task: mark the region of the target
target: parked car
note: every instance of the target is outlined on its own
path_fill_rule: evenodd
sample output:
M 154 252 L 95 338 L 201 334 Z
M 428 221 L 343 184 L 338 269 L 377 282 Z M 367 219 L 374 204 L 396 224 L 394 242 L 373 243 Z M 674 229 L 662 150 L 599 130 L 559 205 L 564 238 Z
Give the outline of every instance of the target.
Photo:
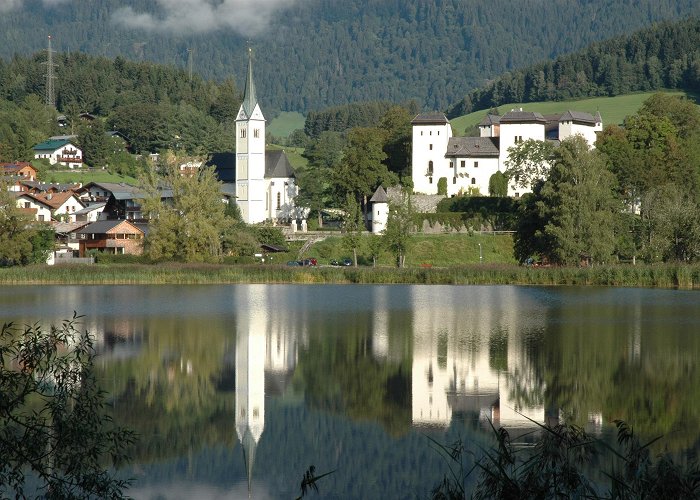
M 293 267 L 300 266 L 300 265 L 299 261 L 292 260 L 287 262 L 287 266 Z
M 352 259 L 348 258 L 344 258 L 343 261 L 342 265 L 345 266 L 352 266 L 353 264 L 353 263 Z
M 315 258 L 308 258 L 298 262 L 302 265 L 300 266 L 317 266 L 317 259 Z
M 338 260 L 334 259 L 333 259 L 328 263 L 332 266 L 340 266 L 341 264 Z

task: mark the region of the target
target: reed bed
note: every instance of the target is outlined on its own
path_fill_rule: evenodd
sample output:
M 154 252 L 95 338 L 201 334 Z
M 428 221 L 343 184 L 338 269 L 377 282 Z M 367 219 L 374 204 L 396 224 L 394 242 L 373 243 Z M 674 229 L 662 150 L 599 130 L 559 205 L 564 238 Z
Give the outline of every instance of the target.
M 595 266 L 590 268 L 562 267 L 535 268 L 510 265 L 475 265 L 435 268 L 342 267 L 299 268 L 293 267 L 264 265 L 168 264 L 127 264 L 37 266 L 0 268 L 0 285 L 23 284 L 212 284 L 242 283 L 341 284 L 439 284 L 472 285 L 504 284 L 525 285 L 577 285 L 700 289 L 700 265 L 635 265 Z

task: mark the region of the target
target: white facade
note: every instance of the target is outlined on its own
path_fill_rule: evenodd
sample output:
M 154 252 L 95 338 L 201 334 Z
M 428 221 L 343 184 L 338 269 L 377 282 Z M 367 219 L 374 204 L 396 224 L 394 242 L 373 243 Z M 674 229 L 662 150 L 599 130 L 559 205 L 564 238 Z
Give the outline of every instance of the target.
M 24 194 L 17 197 L 16 200 L 17 207 L 37 212 L 34 214 L 35 220 L 41 222 L 47 222 L 51 220 L 51 207 L 29 195 Z
M 296 208 L 294 203 L 294 199 L 298 192 L 298 188 L 295 183 L 295 178 L 291 177 L 281 177 L 265 178 L 266 189 L 265 204 L 265 219 L 276 220 L 288 220 L 296 217 Z
M 373 234 L 382 234 L 386 229 L 388 221 L 389 211 L 389 206 L 387 193 L 382 186 L 379 186 L 370 200 L 371 208 L 371 218 L 372 224 L 371 228 Z
M 437 182 L 442 177 L 451 178 L 450 161 L 444 157 L 449 140 L 452 135 L 452 129 L 449 122 L 444 114 L 435 114 L 431 115 L 419 115 L 412 121 L 413 129 L 412 160 L 414 193 L 437 194 Z
M 247 223 L 258 223 L 267 220 L 266 205 L 265 158 L 265 119 L 255 96 L 255 91 L 252 73 L 252 56 L 249 51 L 249 62 L 244 99 L 239 111 L 236 122 L 236 200 L 241 212 L 243 221 Z
M 602 120 L 598 112 L 595 116 L 582 112 L 568 111 L 564 114 L 545 117 L 539 113 L 520 110 L 511 111 L 502 116 L 488 115 L 479 125 L 479 137 L 453 137 L 450 123 L 443 114 L 418 115 L 413 121 L 412 172 L 415 193 L 437 194 L 439 178 L 447 178 L 447 195 L 476 194 L 487 196 L 491 175 L 506 171 L 510 148 L 526 140 L 563 140 L 578 134 L 584 137 L 590 146 L 594 147 L 597 132 L 602 131 Z M 524 188 L 509 184 L 508 195 L 516 197 L 530 191 L 530 186 Z
M 70 142 L 54 147 L 50 147 L 47 149 L 36 149 L 39 145 L 35 147 L 34 159 L 48 159 L 50 164 L 59 164 L 67 167 L 71 169 L 81 167 L 83 161 L 82 159 L 83 155 L 81 150 Z M 47 141 L 47 143 L 42 143 L 50 146 L 52 141 Z M 64 141 L 55 141 L 57 144 Z

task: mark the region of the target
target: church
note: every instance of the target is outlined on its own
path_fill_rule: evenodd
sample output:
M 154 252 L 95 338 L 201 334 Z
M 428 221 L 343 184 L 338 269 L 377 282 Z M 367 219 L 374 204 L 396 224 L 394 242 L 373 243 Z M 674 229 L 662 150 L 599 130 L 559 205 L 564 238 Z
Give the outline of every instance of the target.
M 489 114 L 479 123 L 480 137 L 453 137 L 452 128 L 448 119 L 443 113 L 419 114 L 412 121 L 412 176 L 414 192 L 424 194 L 437 194 L 439 178 L 447 179 L 447 196 L 472 193 L 485 196 L 489 195 L 489 180 L 495 172 L 504 172 L 509 158 L 508 148 L 530 139 L 557 142 L 581 134 L 592 148 L 598 132 L 603 131 L 602 119 L 599 113 L 593 115 L 584 112 L 572 111 L 554 115 L 543 115 L 537 112 L 524 111 L 520 108 L 500 116 Z M 530 190 L 508 185 L 508 196 L 518 197 Z
M 267 150 L 265 142 L 266 132 L 266 121 L 257 99 L 253 77 L 252 51 L 249 49 L 248 69 L 245 83 L 244 98 L 235 121 L 236 153 L 215 153 L 209 163 L 215 167 L 218 177 L 229 191 L 235 194 L 235 200 L 239 208 L 244 222 L 252 224 L 268 221 L 279 222 L 287 222 L 298 217 L 297 210 L 294 200 L 298 191 L 295 174 L 284 150 Z

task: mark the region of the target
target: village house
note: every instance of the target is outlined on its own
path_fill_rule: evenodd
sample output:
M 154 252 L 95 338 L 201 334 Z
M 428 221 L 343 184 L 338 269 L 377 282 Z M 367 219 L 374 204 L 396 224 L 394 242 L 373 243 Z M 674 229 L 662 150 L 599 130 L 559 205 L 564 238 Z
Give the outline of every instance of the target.
M 36 210 L 34 215 L 36 220 L 42 222 L 48 222 L 51 220 L 63 220 L 67 222 L 76 222 L 76 212 L 84 208 L 83 204 L 78 198 L 74 192 L 69 191 L 54 193 L 50 192 L 41 194 L 25 192 L 18 195 L 16 199 L 18 208 Z
M 81 167 L 83 163 L 83 158 L 82 151 L 68 139 L 50 139 L 36 145 L 32 148 L 34 152 L 34 159 L 47 159 L 51 165 L 59 164 L 72 169 Z
M 32 181 L 36 180 L 37 170 L 28 162 L 12 162 L 10 163 L 0 163 L 0 176 L 14 176 L 19 177 L 23 180 L 27 180 Z
M 597 132 L 602 131 L 602 119 L 599 113 L 592 115 L 582 112 L 570 111 L 557 115 L 543 115 L 539 113 L 524 111 L 520 108 L 499 116 L 488 114 L 479 125 L 480 137 L 453 137 L 452 128 L 448 119 L 443 113 L 423 114 L 417 115 L 412 121 L 412 177 L 415 193 L 437 194 L 439 179 L 444 178 L 447 182 L 447 195 L 452 196 L 462 193 L 488 195 L 489 182 L 493 173 L 506 171 L 510 148 L 529 139 L 557 142 L 580 134 L 593 148 Z M 508 185 L 508 195 L 517 197 L 531 189 Z
M 143 252 L 143 246 L 144 230 L 126 220 L 102 220 L 86 225 L 76 231 L 79 243 L 79 257 L 85 257 L 90 250 L 95 250 L 106 253 L 118 255 L 124 254 L 139 255 Z

